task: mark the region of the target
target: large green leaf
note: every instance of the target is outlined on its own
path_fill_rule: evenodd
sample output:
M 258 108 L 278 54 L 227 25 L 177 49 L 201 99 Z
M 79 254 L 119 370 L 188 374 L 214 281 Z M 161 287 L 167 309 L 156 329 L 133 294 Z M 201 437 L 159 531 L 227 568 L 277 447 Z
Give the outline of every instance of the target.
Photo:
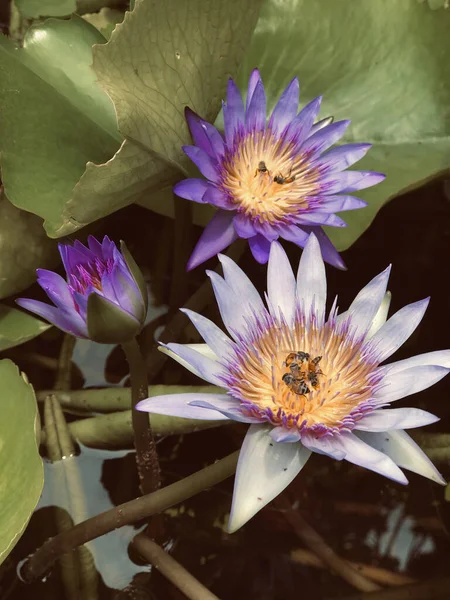
M 30 340 L 39 335 L 52 326 L 34 317 L 29 314 L 11 307 L 0 305 L 0 351 L 22 344 Z
M 39 427 L 39 417 L 34 393 L 32 387 L 20 373 L 15 365 L 10 360 L 1 360 L 0 365 L 0 378 L 2 382 L 0 404 L 0 507 L 0 564 L 5 559 L 20 537 L 25 528 L 38 501 L 43 487 L 43 465 L 38 451 Z
M 248 51 L 239 73 L 238 84 L 245 91 L 250 71 L 256 66 L 260 68 L 268 95 L 268 108 L 272 109 L 279 95 L 294 76 L 300 77 L 303 104 L 323 93 L 322 116 L 334 115 L 336 119 L 352 119 L 345 141 L 372 142 L 374 147 L 354 168 L 384 172 L 388 176 L 383 183 L 357 194 L 369 202 L 368 208 L 342 213 L 349 226 L 345 228 L 328 228 L 328 232 L 340 250 L 350 246 L 368 226 L 382 205 L 394 196 L 448 170 L 450 161 L 450 10 L 431 10 L 427 3 L 421 4 L 412 0 L 319 0 L 264 0 L 262 11 Z M 167 215 L 174 215 L 169 189 L 139 202 L 145 206 Z M 204 205 L 194 205 L 194 220 L 204 226 L 212 214 Z
M 47 231 L 51 232 L 61 225 L 62 210 L 75 185 L 83 173 L 88 159 L 100 163 L 110 158 L 119 147 L 121 138 L 117 131 L 114 109 L 109 99 L 99 86 L 92 68 L 92 44 L 105 42 L 102 35 L 92 26 L 76 16 L 67 21 L 51 19 L 30 28 L 25 36 L 23 49 L 19 49 L 6 37 L 0 35 L 0 141 L 2 176 L 7 196 L 12 203 L 45 219 Z
M 55 240 L 48 239 L 43 228 L 41 219 L 35 215 L 18 209 L 10 203 L 0 190 L 0 298 L 15 294 L 26 288 L 36 280 L 36 268 L 43 268 L 55 266 L 59 259 Z
M 137 0 L 133 11 L 126 14 L 123 22 L 116 27 L 108 43 L 93 47 L 94 67 L 98 79 L 114 102 L 120 131 L 127 139 L 118 153 L 108 163 L 100 164 L 93 160 L 74 190 L 74 196 L 67 204 L 62 226 L 51 234 L 63 235 L 131 203 L 147 198 L 152 192 L 178 179 L 187 162 L 181 148 L 183 144 L 190 143 L 190 136 L 184 119 L 184 107 L 188 105 L 209 119 L 214 119 L 219 109 L 228 76 L 236 72 L 256 22 L 260 0 L 211 0 L 207 2 L 200 0 Z

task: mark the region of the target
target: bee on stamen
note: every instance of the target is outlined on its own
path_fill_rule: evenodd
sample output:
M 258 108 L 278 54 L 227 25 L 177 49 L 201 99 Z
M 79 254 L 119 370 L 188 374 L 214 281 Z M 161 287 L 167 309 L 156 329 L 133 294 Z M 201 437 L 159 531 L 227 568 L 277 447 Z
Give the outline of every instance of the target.
M 283 382 L 287 385 L 292 392 L 298 395 L 305 395 L 310 392 L 308 387 L 305 382 L 301 379 L 296 378 L 290 373 L 285 373 L 282 378 Z
M 256 170 L 255 169 L 255 174 L 254 176 L 256 177 L 258 173 L 268 173 L 266 174 L 270 175 L 270 173 L 264 161 L 260 161 Z
M 284 176 L 280 173 L 274 177 L 274 182 L 281 185 L 288 183 L 292 183 L 295 179 L 297 175 L 291 175 L 292 171 L 292 169 L 291 169 L 286 177 Z
M 309 353 L 301 351 L 289 353 L 282 366 L 288 367 L 290 372 L 284 374 L 282 378 L 283 382 L 288 386 L 291 391 L 299 395 L 305 395 L 311 391 L 307 384 L 309 383 L 313 388 L 317 388 L 319 384 L 318 376 L 324 374 L 318 366 L 323 356 L 317 356 L 312 359 Z

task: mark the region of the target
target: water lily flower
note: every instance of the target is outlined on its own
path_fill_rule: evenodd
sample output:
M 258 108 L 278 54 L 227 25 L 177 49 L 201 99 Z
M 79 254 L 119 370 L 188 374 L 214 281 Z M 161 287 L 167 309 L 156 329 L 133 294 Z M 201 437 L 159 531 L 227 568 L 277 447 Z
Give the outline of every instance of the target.
M 59 250 L 67 276 L 67 281 L 55 272 L 42 269 L 37 270 L 38 282 L 55 306 L 31 299 L 18 299 L 17 303 L 22 307 L 37 314 L 64 331 L 80 338 L 87 338 L 100 343 L 121 343 L 129 341 L 141 330 L 146 316 L 148 299 L 146 285 L 142 275 L 134 260 L 122 241 L 120 252 L 115 244 L 106 235 L 101 244 L 94 236 L 88 236 L 88 247 L 77 241 L 72 245 L 59 244 Z
M 444 485 L 442 477 L 420 448 L 404 430 L 429 424 L 439 420 L 433 414 L 416 408 L 390 408 L 391 403 L 427 388 L 443 378 L 450 371 L 450 350 L 427 353 L 388 364 L 383 364 L 409 337 L 420 323 L 430 299 L 409 304 L 386 320 L 389 300 L 386 290 L 390 268 L 379 274 L 360 291 L 346 312 L 338 314 L 337 299 L 326 313 L 326 275 L 317 238 L 312 233 L 303 251 L 296 278 L 284 250 L 278 242 L 272 243 L 268 265 L 266 305 L 244 272 L 228 257 L 219 255 L 225 277 L 209 272 L 215 295 L 228 335 L 212 322 L 199 314 L 183 309 L 206 342 L 192 345 L 168 344 L 163 350 L 205 381 L 225 389 L 224 393 L 174 394 L 143 400 L 137 409 L 153 413 L 200 419 L 230 419 L 250 424 L 240 452 L 236 475 L 229 526 L 229 532 L 235 531 L 282 491 L 298 474 L 313 452 L 362 466 L 403 484 L 408 482 L 400 466 Z
M 321 105 L 321 97 L 315 98 L 297 114 L 299 102 L 299 83 L 297 78 L 293 79 L 279 99 L 266 124 L 266 95 L 259 72 L 256 68 L 250 76 L 245 107 L 238 87 L 231 78 L 228 83 L 227 102 L 223 103 L 224 137 L 213 126 L 187 108 L 186 117 L 195 144 L 182 149 L 195 164 L 206 179 L 190 178 L 175 184 L 174 191 L 178 196 L 195 202 L 212 205 L 218 209 L 201 236 L 188 263 L 188 269 L 192 269 L 223 250 L 238 237 L 248 239 L 254 258 L 263 265 L 267 262 L 271 242 L 281 237 L 303 248 L 310 233 L 314 232 L 320 244 L 324 261 L 344 270 L 346 266 L 321 226 L 343 227 L 347 224 L 334 213 L 363 207 L 368 204 L 351 193 L 378 184 L 386 177 L 382 174 L 368 171 L 345 171 L 362 158 L 372 145 L 367 143 L 351 143 L 330 149 L 343 135 L 350 122 L 346 120 L 334 122 L 329 118 L 315 123 Z

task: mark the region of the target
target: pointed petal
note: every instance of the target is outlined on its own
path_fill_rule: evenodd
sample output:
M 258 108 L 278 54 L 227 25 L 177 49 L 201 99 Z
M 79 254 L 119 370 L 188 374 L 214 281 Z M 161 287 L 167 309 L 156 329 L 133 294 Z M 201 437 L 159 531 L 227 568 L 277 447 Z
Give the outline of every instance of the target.
M 389 265 L 384 271 L 372 279 L 357 295 L 346 313 L 345 320 L 350 322 L 351 331 L 358 337 L 366 335 L 373 322 L 385 296 L 388 281 L 391 269 Z M 341 314 L 338 323 L 343 319 Z
M 255 132 L 260 131 L 264 131 L 266 123 L 266 97 L 264 87 L 261 79 L 256 86 L 246 113 L 246 129 Z
M 231 78 L 228 80 L 227 93 L 227 97 L 226 108 L 223 112 L 224 116 L 224 123 L 225 135 L 228 145 L 232 144 L 235 134 L 244 127 L 245 121 L 245 117 L 244 106 L 239 88 Z
M 344 171 L 342 172 L 332 173 L 321 178 L 321 182 L 329 194 L 345 193 L 349 193 L 370 187 L 382 182 L 385 178 L 385 174 L 367 171 Z
M 368 444 L 387 455 L 399 466 L 423 476 L 442 485 L 447 483 L 430 460 L 414 440 L 405 432 L 400 430 L 396 431 L 392 431 L 380 433 L 362 432 L 356 432 L 356 435 Z
M 297 475 L 306 463 L 311 453 L 299 443 L 275 443 L 270 435 L 271 426 L 251 425 L 243 442 L 240 454 L 236 473 L 232 504 L 228 528 L 229 533 L 234 532 L 241 527 L 259 511 L 285 489 Z
M 366 207 L 368 203 L 356 197 L 348 195 L 327 195 L 321 197 L 320 211 L 325 212 L 340 212 L 358 209 Z
M 312 434 L 307 433 L 301 435 L 301 443 L 307 448 L 316 453 L 328 456 L 338 461 L 343 460 L 345 456 L 345 452 L 334 444 L 334 438 L 325 436 L 317 438 Z
M 309 134 L 320 109 L 320 105 L 322 100 L 322 96 L 319 96 L 306 105 L 291 122 L 286 133 L 286 138 L 293 141 L 294 144 L 300 146 Z
M 366 336 L 366 340 L 370 339 L 384 324 L 386 322 L 389 309 L 391 301 L 392 294 L 388 291 L 385 295 L 379 308 L 373 320 L 369 330 Z
M 173 190 L 175 194 L 182 198 L 200 203 L 204 203 L 203 197 L 205 193 L 210 186 L 209 182 L 205 180 L 198 178 L 189 178 L 181 181 L 174 185 Z
M 222 387 L 223 383 L 220 377 L 225 373 L 223 368 L 217 361 L 202 354 L 185 344 L 169 343 L 166 347 L 179 357 L 191 365 L 198 373 L 200 377 L 212 384 Z
M 450 350 L 440 350 L 437 351 L 421 354 L 380 367 L 384 373 L 394 374 L 404 370 L 416 368 L 422 366 L 431 365 L 442 366 L 440 367 L 450 368 Z
M 256 67 L 250 75 L 249 80 L 247 93 L 246 104 L 246 112 L 248 111 L 249 107 L 251 101 L 256 87 L 261 78 L 259 71 Z
M 418 326 L 422 319 L 429 303 L 429 298 L 407 305 L 395 313 L 377 332 L 366 344 L 375 349 L 379 363 L 390 357 L 410 336 Z
M 342 433 L 331 440 L 337 447 L 345 452 L 345 460 L 362 467 L 378 473 L 402 484 L 407 484 L 408 480 L 403 473 L 394 462 L 386 455 L 362 441 L 363 440 L 351 433 Z
M 58 247 L 65 270 L 68 275 L 73 272 L 76 265 L 89 263 L 95 255 L 88 249 L 84 245 L 79 242 L 76 246 L 67 244 L 58 244 Z
M 274 316 L 279 317 L 281 312 L 287 324 L 291 325 L 294 320 L 296 305 L 296 281 L 288 258 L 281 245 L 277 241 L 271 244 L 268 266 L 267 277 L 267 289 L 270 305 L 274 311 Z
M 221 413 L 229 419 L 239 422 L 248 423 L 259 423 L 262 419 L 248 416 L 242 411 L 239 401 L 228 395 L 212 397 L 211 395 L 207 398 L 200 395 L 190 403 L 193 406 L 211 410 L 215 410 Z
M 37 281 L 41 288 L 45 291 L 52 302 L 58 306 L 67 306 L 65 307 L 73 306 L 73 299 L 66 281 L 61 276 L 54 272 L 42 269 L 37 269 L 36 272 L 38 278 Z
M 199 147 L 206 152 L 213 158 L 223 155 L 224 151 L 224 143 L 222 137 L 215 127 L 202 119 L 193 111 L 186 106 L 185 115 L 195 145 Z
M 389 403 L 419 392 L 430 387 L 447 375 L 450 369 L 444 367 L 432 365 L 426 365 L 406 369 L 396 372 L 387 371 L 382 381 L 382 387 L 374 393 L 374 397 L 379 401 L 383 403 L 387 402 Z
M 302 253 L 297 274 L 297 298 L 302 304 L 302 309 L 306 318 L 306 324 L 315 314 L 318 324 L 322 323 L 325 315 L 325 309 L 327 288 L 324 262 L 322 258 L 319 243 L 315 235 L 311 234 L 307 243 Z
M 233 222 L 236 231 L 241 238 L 247 239 L 256 235 L 257 233 L 255 229 L 254 225 L 251 219 L 244 214 L 239 213 L 235 215 Z
M 325 127 L 324 127 L 312 135 L 307 138 L 301 146 L 301 151 L 307 155 L 310 159 L 316 157 L 329 148 L 342 137 L 350 122 L 349 120 L 335 122 Z
M 296 76 L 290 83 L 280 97 L 273 111 L 269 121 L 269 126 L 276 136 L 281 134 L 287 126 L 296 117 L 299 100 L 299 82 Z
M 183 146 L 183 151 L 197 167 L 203 176 L 215 183 L 218 183 L 220 178 L 218 171 L 218 166 L 217 161 L 200 148 L 196 146 Z
M 211 321 L 205 317 L 188 309 L 182 308 L 180 311 L 186 314 L 207 344 L 213 351 L 217 357 L 223 357 L 230 353 L 233 347 L 233 343 L 221 329 Z
M 364 431 L 379 432 L 387 431 L 393 429 L 406 429 L 424 426 L 439 421 L 439 418 L 429 412 L 415 408 L 399 408 L 397 409 L 380 409 L 368 414 L 357 422 L 355 429 Z
M 202 376 L 198 370 L 194 367 L 187 361 L 182 358 L 177 354 L 171 350 L 167 346 L 161 345 L 158 348 L 158 350 L 165 354 L 180 364 L 195 375 L 201 378 Z M 186 346 L 215 361 L 217 360 L 217 357 L 207 344 L 186 344 Z
M 336 147 L 328 151 L 319 158 L 316 163 L 321 169 L 324 168 L 326 172 L 330 172 L 343 171 L 357 162 L 364 157 L 367 152 L 371 148 L 372 144 L 368 143 L 355 143 L 353 144 L 347 144 Z
M 241 268 L 231 259 L 225 255 L 219 254 L 218 257 L 222 265 L 225 281 L 231 288 L 239 299 L 242 304 L 248 305 L 248 310 L 258 316 L 265 315 L 267 311 L 259 293 L 256 289 L 251 281 Z
M 251 321 L 255 319 L 255 315 L 253 314 L 249 304 L 243 303 L 241 298 L 237 296 L 229 284 L 215 272 L 206 271 L 206 274 L 210 277 L 219 309 L 224 325 L 234 340 L 238 340 L 237 334 L 245 332 L 247 325 L 247 320 Z
M 233 219 L 234 213 L 221 210 L 218 210 L 207 225 L 200 238 L 187 264 L 187 270 L 191 270 L 223 250 L 233 242 L 238 237 L 233 225 Z
M 322 212 L 318 210 L 310 213 L 303 212 L 295 216 L 295 222 L 301 226 L 303 225 L 322 226 L 343 227 L 347 226 L 346 222 L 338 216 L 332 213 L 326 212 Z
M 296 225 L 287 225 L 279 228 L 279 232 L 280 236 L 284 239 L 292 242 L 298 246 L 303 248 L 308 240 L 309 236 L 309 231 L 308 233 L 302 228 Z
M 88 338 L 86 323 L 82 319 L 75 310 L 66 311 L 36 300 L 21 298 L 15 301 L 21 307 L 42 317 L 60 329 L 77 337 L 84 338 Z
M 249 245 L 253 256 L 258 263 L 262 264 L 266 264 L 268 261 L 270 250 L 270 242 L 266 238 L 259 234 L 249 239 Z
M 343 270 L 347 269 L 343 260 L 330 240 L 321 227 L 309 226 L 301 226 L 308 236 L 311 232 L 316 236 L 320 246 L 323 260 L 329 264 L 339 269 Z
M 227 420 L 227 417 L 218 411 L 197 407 L 190 404 L 192 401 L 197 400 L 201 397 L 214 398 L 214 399 L 223 396 L 219 394 L 186 393 L 184 394 L 170 394 L 152 397 L 141 401 L 137 404 L 136 409 L 140 411 L 155 414 L 159 414 L 191 419 L 208 420 Z

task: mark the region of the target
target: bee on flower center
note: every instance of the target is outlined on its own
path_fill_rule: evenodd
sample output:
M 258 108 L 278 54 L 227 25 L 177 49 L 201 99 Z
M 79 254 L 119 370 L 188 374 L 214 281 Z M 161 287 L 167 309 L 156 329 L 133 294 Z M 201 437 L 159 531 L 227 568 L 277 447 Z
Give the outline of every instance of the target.
M 287 175 L 288 176 L 284 176 L 280 173 L 274 177 L 274 182 L 280 185 L 286 184 L 287 183 L 291 183 L 296 179 L 296 175 L 291 175 L 292 171 L 292 168 Z
M 270 175 L 270 173 L 264 161 L 259 161 L 258 166 L 255 172 L 255 177 L 256 177 L 258 173 L 268 173 L 266 174 Z
M 317 356 L 312 359 L 309 353 L 302 351 L 288 353 L 283 365 L 290 369 L 282 377 L 283 382 L 288 386 L 291 391 L 298 395 L 305 395 L 311 391 L 308 382 L 313 388 L 317 388 L 319 384 L 318 376 L 324 374 L 318 366 L 323 356 Z

